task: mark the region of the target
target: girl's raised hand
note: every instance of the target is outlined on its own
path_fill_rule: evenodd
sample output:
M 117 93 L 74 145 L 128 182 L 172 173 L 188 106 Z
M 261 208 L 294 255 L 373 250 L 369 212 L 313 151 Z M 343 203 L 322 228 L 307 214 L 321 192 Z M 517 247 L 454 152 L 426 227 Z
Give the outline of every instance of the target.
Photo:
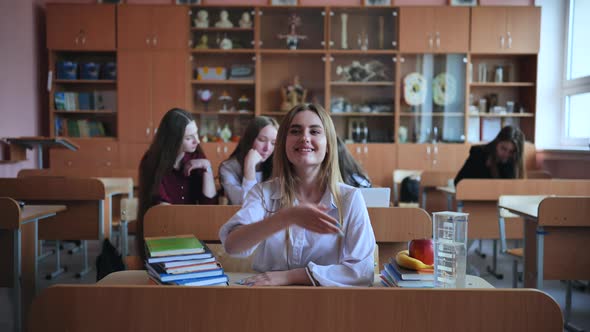
M 311 231 L 322 234 L 331 234 L 335 233 L 343 235 L 343 233 L 337 220 L 327 214 L 327 208 L 322 206 L 318 206 L 310 204 L 304 204 L 286 209 L 280 211 L 281 217 L 287 219 L 289 224 L 294 224 Z
M 203 169 L 205 170 L 210 169 L 211 165 L 208 159 L 192 159 L 185 163 L 184 168 L 184 175 L 189 176 L 192 170 L 197 169 Z

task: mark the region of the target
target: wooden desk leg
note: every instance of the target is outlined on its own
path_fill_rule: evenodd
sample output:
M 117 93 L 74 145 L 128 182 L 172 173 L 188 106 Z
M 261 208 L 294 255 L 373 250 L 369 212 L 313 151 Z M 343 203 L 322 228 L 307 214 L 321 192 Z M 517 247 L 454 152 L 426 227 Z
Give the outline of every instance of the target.
M 37 292 L 38 264 L 37 254 L 38 252 L 38 218 L 27 223 L 21 224 L 21 261 L 19 264 L 21 269 L 20 278 L 21 285 L 20 289 L 21 295 L 21 314 L 23 330 L 26 329 L 26 319 L 35 296 Z
M 427 198 L 427 191 L 428 190 L 424 189 L 422 191 L 422 197 L 421 208 L 425 210 L 426 210 Z
M 524 221 L 524 288 L 538 288 L 538 268 L 537 270 L 538 257 L 537 253 L 538 249 L 537 225 L 536 221 L 525 218 Z
M 13 234 L 13 285 L 14 321 L 16 331 L 22 331 L 22 305 L 23 301 L 22 297 L 21 288 L 20 276 L 21 272 L 21 233 L 20 229 L 14 229 Z

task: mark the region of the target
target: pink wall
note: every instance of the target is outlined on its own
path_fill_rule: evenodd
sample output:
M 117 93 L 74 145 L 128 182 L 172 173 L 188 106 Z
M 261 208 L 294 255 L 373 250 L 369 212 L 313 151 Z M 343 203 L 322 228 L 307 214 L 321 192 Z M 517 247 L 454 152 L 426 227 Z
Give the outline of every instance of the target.
M 40 1 L 32 0 L 11 0 L 7 1 L 0 1 L 0 49 L 2 53 L 0 64 L 0 123 L 0 137 L 25 136 L 41 135 L 40 126 L 42 116 L 40 95 L 42 95 L 41 90 L 40 63 L 41 55 L 39 33 L 40 23 L 44 22 L 39 5 Z M 35 167 L 36 155 L 32 151 L 28 151 L 28 160 L 23 162 L 8 164 L 0 164 L 0 177 L 14 177 L 20 169 Z

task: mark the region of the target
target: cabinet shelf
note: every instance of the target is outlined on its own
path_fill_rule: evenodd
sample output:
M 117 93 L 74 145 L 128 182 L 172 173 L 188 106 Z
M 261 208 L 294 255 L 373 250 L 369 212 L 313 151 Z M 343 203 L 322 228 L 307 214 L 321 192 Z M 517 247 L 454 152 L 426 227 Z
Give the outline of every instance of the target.
M 112 115 L 117 114 L 117 112 L 112 110 L 75 110 L 71 111 L 53 110 L 54 114 L 65 115 L 65 114 L 70 115 L 74 115 L 81 114 L 79 115 L 85 114 L 106 115 Z
M 506 118 L 510 117 L 514 118 L 527 117 L 534 117 L 534 113 L 505 113 L 501 114 L 491 113 L 470 113 L 469 116 L 472 117 L 476 117 L 497 118 Z
M 346 82 L 332 81 L 330 84 L 333 86 L 392 86 L 395 84 L 392 82 L 386 82 L 388 81 L 382 82 Z
M 192 29 L 191 27 L 191 31 L 212 32 L 237 32 L 250 31 L 254 31 L 254 28 L 243 28 L 239 27 L 229 28 L 220 28 L 216 27 L 200 28 L 193 27 Z
M 254 112 L 252 111 L 246 112 L 242 112 L 232 111 L 234 112 L 209 111 L 195 110 L 197 111 L 193 111 L 190 113 L 201 115 L 212 115 L 233 116 L 250 116 L 254 114 Z
M 324 54 L 327 52 L 323 49 L 300 49 L 296 50 L 280 49 L 262 49 L 261 48 L 260 53 L 265 54 Z
M 371 54 L 379 55 L 388 54 L 395 55 L 399 52 L 397 50 L 387 49 L 369 49 L 365 51 L 359 49 L 357 50 L 347 50 L 331 49 L 327 51 L 332 54 L 339 55 L 337 54 L 348 55 L 368 55 L 366 54 L 373 55 Z
M 256 50 L 252 49 L 231 49 L 227 50 L 221 49 L 192 49 L 190 52 L 193 54 L 216 54 L 235 53 L 239 53 L 254 54 Z
M 191 80 L 191 84 L 198 85 L 254 85 L 256 81 L 252 80 Z
M 400 116 L 409 117 L 426 116 L 443 117 L 447 116 L 452 117 L 461 117 L 465 115 L 463 112 L 436 112 L 438 113 L 430 112 L 400 112 Z
M 53 83 L 60 84 L 114 84 L 118 81 L 114 80 L 84 80 L 80 79 L 74 80 L 69 80 L 57 79 L 53 81 L 55 82 Z
M 475 82 L 477 83 L 471 83 L 470 86 L 473 87 L 534 87 L 536 83 L 530 82 L 511 82 L 497 83 L 491 82 L 479 83 Z
M 262 114 L 260 115 L 271 116 L 283 116 L 287 114 L 287 112 L 278 112 L 268 111 L 264 111 L 260 113 Z
M 395 114 L 393 113 L 373 113 L 353 112 L 349 112 L 345 113 L 330 113 L 331 116 L 348 117 L 376 117 L 391 117 Z

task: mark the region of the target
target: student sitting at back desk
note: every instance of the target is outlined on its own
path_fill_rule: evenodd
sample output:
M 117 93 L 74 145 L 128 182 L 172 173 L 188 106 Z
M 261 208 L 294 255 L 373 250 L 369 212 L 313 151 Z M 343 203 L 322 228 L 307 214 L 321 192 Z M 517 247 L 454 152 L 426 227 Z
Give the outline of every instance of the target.
M 138 221 L 138 237 L 139 253 L 144 254 L 143 245 L 143 216 L 150 207 L 159 204 L 217 204 L 216 190 L 211 165 L 199 145 L 198 129 L 192 114 L 182 109 L 175 108 L 168 111 L 164 116 L 160 124 L 155 138 L 141 161 L 139 171 L 139 198 Z
M 515 127 L 509 126 L 505 126 L 499 133 L 492 142 L 485 145 L 480 145 L 471 147 L 469 156 L 465 163 L 457 175 L 454 181 L 455 185 L 464 178 L 476 178 L 487 179 L 500 178 L 505 179 L 524 178 L 523 158 L 525 137 L 521 130 Z
M 220 230 L 220 238 L 227 253 L 236 256 L 248 256 L 254 252 L 253 269 L 262 273 L 246 279 L 245 283 L 251 285 L 276 285 L 369 286 L 373 283 L 375 239 L 364 200 L 359 190 L 341 183 L 337 157 L 337 145 L 335 129 L 329 114 L 320 106 L 315 104 L 303 104 L 295 107 L 286 115 L 279 129 L 273 163 L 273 180 L 257 184 L 249 193 L 242 207 Z
M 272 156 L 274 149 L 278 127 L 278 123 L 273 118 L 262 116 L 258 116 L 253 119 L 247 127 L 238 145 L 227 160 L 222 163 L 219 168 L 219 175 L 221 184 L 229 201 L 229 204 L 236 205 L 242 205 L 244 199 L 251 188 L 258 183 L 268 180 L 272 173 Z
M 338 161 L 341 175 L 343 182 L 351 186 L 359 188 L 369 188 L 372 186 L 368 176 L 367 176 L 365 171 L 361 167 L 347 149 L 343 141 L 338 136 L 337 140 L 338 148 Z

